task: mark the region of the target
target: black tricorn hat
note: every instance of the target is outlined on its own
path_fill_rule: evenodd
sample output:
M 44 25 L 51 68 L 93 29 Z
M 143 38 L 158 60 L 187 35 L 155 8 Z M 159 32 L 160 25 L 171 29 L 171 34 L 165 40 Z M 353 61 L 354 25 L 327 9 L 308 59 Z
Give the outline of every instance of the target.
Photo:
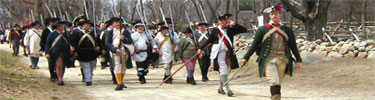
M 50 17 L 51 18 L 47 18 L 45 21 L 46 26 L 47 25 L 51 22 L 55 22 L 60 20 L 60 18 Z
M 88 20 L 84 20 L 86 21 L 82 21 L 78 23 L 82 25 L 87 24 L 91 24 L 89 25 L 94 26 L 94 24 Z
M 160 31 L 166 29 L 168 30 L 169 28 L 165 26 L 163 26 L 158 30 Z
M 156 26 L 152 25 L 149 25 L 148 28 L 151 29 L 157 29 Z
M 15 24 L 14 27 L 20 27 L 20 25 L 19 24 Z
M 42 24 L 38 21 L 36 21 L 30 24 L 31 27 L 38 25 L 40 25 Z
M 122 24 L 123 20 L 123 19 L 116 17 L 112 17 L 110 20 L 110 25 L 117 21 L 121 21 Z
M 131 24 L 135 27 L 139 26 L 143 26 L 147 23 L 143 24 L 141 20 L 137 20 L 135 21 Z
M 183 33 L 192 33 L 192 30 L 190 28 L 186 28 Z
M 200 22 L 196 24 L 199 26 L 201 25 L 208 26 L 210 25 L 206 22 Z
M 86 16 L 83 14 L 82 14 L 78 16 L 73 19 L 73 22 L 74 26 L 83 26 L 77 22 L 79 22 L 79 20 L 83 19 L 87 20 Z
M 65 25 L 67 24 L 63 21 L 58 21 L 56 25 L 52 26 L 53 29 L 58 29 L 56 28 L 60 25 Z
M 218 16 L 219 21 L 220 20 L 223 19 L 227 19 L 233 15 L 231 14 L 222 14 Z

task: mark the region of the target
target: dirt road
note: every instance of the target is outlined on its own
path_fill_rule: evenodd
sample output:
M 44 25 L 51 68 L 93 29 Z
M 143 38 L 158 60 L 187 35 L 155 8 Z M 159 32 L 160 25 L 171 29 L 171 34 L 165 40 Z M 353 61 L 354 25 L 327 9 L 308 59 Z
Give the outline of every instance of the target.
M 201 82 L 200 71 L 198 65 L 196 68 L 195 77 L 198 85 L 193 86 L 193 85 L 186 84 L 186 72 L 185 68 L 179 72 L 174 77 L 173 84 L 165 84 L 159 88 L 155 88 L 162 81 L 164 71 L 160 68 L 154 69 L 150 69 L 150 73 L 147 77 L 147 84 L 139 84 L 135 69 L 127 69 L 124 81 L 128 87 L 122 91 L 114 91 L 115 86 L 111 81 L 111 76 L 108 68 L 103 70 L 98 66 L 94 73 L 92 86 L 87 86 L 82 82 L 79 68 L 71 68 L 67 69 L 64 78 L 65 82 L 67 86 L 72 86 L 84 91 L 90 97 L 97 100 L 134 100 L 205 100 L 269 100 L 270 93 L 267 84 L 264 79 L 258 78 L 257 68 L 253 57 L 249 68 L 244 68 L 240 76 L 235 79 L 231 84 L 231 88 L 235 94 L 235 97 L 229 97 L 225 95 L 221 95 L 217 93 L 218 83 L 219 77 L 218 72 L 210 71 L 209 74 L 210 82 Z M 304 66 L 303 71 L 297 71 L 292 78 L 287 77 L 282 88 L 282 96 L 283 100 L 372 100 L 375 96 L 375 66 L 374 59 L 338 59 L 322 58 L 309 54 L 304 54 L 303 52 Z M 40 58 L 39 65 L 41 69 L 35 70 L 49 77 L 46 58 Z M 1 50 L 11 51 L 8 45 L 0 45 Z M 22 57 L 22 63 L 29 64 L 29 58 Z M 175 65 L 172 70 L 174 70 L 181 65 Z M 342 61 L 346 62 L 346 63 L 334 65 Z M 356 62 L 357 65 L 351 65 L 351 62 Z M 356 70 L 366 72 L 357 72 Z M 354 70 L 348 72 L 347 70 Z M 355 80 L 357 82 L 351 82 Z

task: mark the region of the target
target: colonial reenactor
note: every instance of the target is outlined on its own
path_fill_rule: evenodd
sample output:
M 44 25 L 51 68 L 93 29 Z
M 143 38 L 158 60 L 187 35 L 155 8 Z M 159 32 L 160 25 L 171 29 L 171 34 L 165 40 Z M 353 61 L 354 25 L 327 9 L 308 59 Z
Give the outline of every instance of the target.
M 168 33 L 169 28 L 165 26 L 162 26 L 159 31 L 159 32 L 155 38 L 154 39 L 159 48 L 160 51 L 159 52 L 160 57 L 159 58 L 160 63 L 162 64 L 165 70 L 164 80 L 165 79 L 171 75 L 172 61 L 173 63 L 174 57 L 174 53 L 175 45 L 170 38 L 169 34 Z M 165 82 L 171 84 L 172 84 L 172 78 L 170 78 L 170 79 Z
M 23 49 L 23 55 L 26 57 L 28 57 L 27 49 L 24 43 L 26 33 L 28 32 L 29 28 L 32 29 L 30 28 L 31 26 L 31 22 L 29 25 L 25 26 L 24 26 L 21 28 L 22 32 L 21 41 L 20 39 L 20 44 Z
M 188 74 L 187 77 L 186 82 L 192 85 L 196 85 L 196 82 L 194 78 L 194 74 L 196 62 L 197 58 L 193 58 L 193 59 L 189 61 L 189 59 L 193 57 L 197 52 L 197 48 L 196 44 L 192 35 L 192 30 L 190 28 L 186 28 L 184 32 L 184 35 L 180 40 L 178 45 L 180 49 L 179 48 L 179 52 L 175 55 L 177 55 L 177 59 L 181 59 L 186 65 L 187 73 Z
M 101 56 L 104 57 L 104 60 L 109 62 L 109 65 L 112 78 L 113 84 L 117 84 L 116 75 L 115 77 L 114 71 L 114 67 L 113 62 L 110 55 L 110 49 L 109 51 L 105 45 L 105 37 L 107 33 L 113 29 L 111 21 L 111 19 L 107 19 L 109 20 L 105 21 L 105 26 L 106 26 L 104 30 L 100 33 L 99 34 L 100 45 L 101 51 Z
M 41 25 L 39 21 L 32 22 L 30 26 L 32 28 L 28 30 L 24 38 L 24 44 L 28 50 L 29 51 L 31 64 L 32 69 L 39 69 L 38 65 L 39 57 L 44 53 L 39 50 L 43 47 L 40 47 L 41 36 L 42 34 Z
M 198 30 L 194 32 L 195 38 L 198 45 L 198 47 L 205 47 L 204 43 L 206 43 L 208 39 L 209 36 L 211 36 L 211 34 L 212 33 L 208 32 L 208 26 L 209 24 L 205 22 L 201 22 L 199 23 L 198 24 Z M 209 81 L 209 78 L 207 76 L 208 70 L 210 66 L 210 53 L 211 49 L 210 47 L 203 51 L 202 58 L 199 59 L 199 65 L 201 70 L 202 80 L 204 82 Z M 199 48 L 202 49 L 204 48 Z
M 98 25 L 99 27 L 97 31 L 98 34 L 97 34 L 99 38 L 98 41 L 99 39 L 100 44 L 97 44 L 100 46 L 101 52 L 100 59 L 101 69 L 106 69 L 104 68 L 109 67 L 109 63 L 108 65 L 110 59 L 109 52 L 106 51 L 104 43 L 104 38 L 103 38 L 105 34 L 106 31 L 107 33 L 107 28 L 105 22 L 100 22 Z
M 74 28 L 73 24 L 67 21 L 64 21 L 66 28 L 66 30 L 65 35 L 66 33 L 69 38 L 70 38 L 75 27 Z M 72 51 L 71 54 L 70 54 L 68 63 L 66 65 L 67 68 L 73 68 L 76 66 L 74 65 L 75 59 L 74 54 Z
M 20 29 L 20 25 L 16 24 L 14 25 L 14 29 L 11 30 L 9 40 L 10 40 L 12 44 L 13 56 L 18 56 L 20 43 L 20 40 L 22 36 L 22 30 Z
M 81 32 L 83 23 L 80 23 L 87 20 L 88 19 L 84 16 L 86 15 L 81 14 L 83 15 L 80 15 L 78 16 L 73 19 L 73 23 L 75 27 L 71 33 L 70 37 L 71 36 L 74 36 L 74 33 L 79 33 Z M 84 73 L 82 67 L 81 67 L 80 71 L 81 69 L 82 82 L 85 82 L 85 78 Z M 72 55 L 75 57 L 78 55 Z M 70 63 L 74 64 L 74 60 L 73 62 Z M 69 38 L 74 38 L 72 37 L 71 37 Z
M 47 36 L 48 38 L 49 33 L 50 33 L 54 31 L 52 27 L 52 26 L 56 25 L 57 21 L 61 20 L 59 18 L 55 18 L 51 17 L 52 18 L 47 18 L 45 21 L 45 25 L 47 25 L 47 27 L 43 30 L 42 35 L 41 41 L 40 44 L 41 47 L 45 47 Z M 41 48 L 41 51 L 44 51 L 44 48 Z
M 291 51 L 296 59 L 298 69 L 301 69 L 302 60 L 299 53 L 296 43 L 295 37 L 293 32 L 291 28 L 281 24 L 280 19 L 286 10 L 280 6 L 273 6 L 265 9 L 262 13 L 268 13 L 271 20 L 270 23 L 266 23 L 264 26 L 259 27 L 257 31 L 255 36 L 254 41 L 244 57 L 244 60 L 242 61 L 242 65 L 246 64 L 248 60 L 254 52 L 258 52 L 257 53 L 259 57 L 257 61 L 259 65 L 259 71 L 260 77 L 265 76 L 270 84 L 271 100 L 281 100 L 281 92 L 280 94 L 282 80 L 285 74 L 292 76 L 294 58 L 292 56 Z
M 54 31 L 52 27 L 53 26 L 55 26 L 57 22 L 57 21 L 61 20 L 58 18 L 48 18 L 45 20 L 45 24 L 48 26 L 42 31 L 42 36 L 40 44 L 41 48 L 42 47 L 40 51 L 43 51 L 41 52 L 45 51 L 45 47 L 47 38 L 49 34 L 50 33 Z M 50 74 L 50 81 L 53 82 L 57 81 L 58 77 L 57 77 L 55 69 L 56 69 L 55 66 L 52 66 L 48 65 L 49 70 Z
M 157 46 L 155 43 L 154 39 L 152 38 L 151 34 L 148 33 L 144 26 L 146 26 L 140 21 L 142 20 L 138 20 L 133 23 L 132 23 L 135 29 L 135 32 L 131 34 L 133 41 L 134 39 L 135 53 L 133 56 L 134 61 L 136 62 L 139 80 L 141 84 L 145 84 L 146 83 L 146 79 L 145 76 L 146 76 L 148 72 L 149 60 L 146 58 L 150 58 L 149 57 L 152 51 L 155 52 L 158 47 Z M 149 52 L 150 50 L 151 52 Z
M 114 66 L 114 72 L 116 77 L 117 83 L 117 88 L 116 86 L 115 90 L 121 90 L 124 88 L 128 88 L 124 85 L 123 80 L 123 79 L 125 75 L 126 68 L 132 68 L 131 58 L 130 53 L 128 49 L 123 46 L 125 45 L 129 45 L 133 43 L 133 41 L 132 39 L 129 31 L 123 28 L 122 27 L 122 19 L 115 17 L 111 19 L 111 24 L 113 27 L 113 29 L 107 33 L 106 32 L 105 40 L 105 44 L 108 50 L 111 51 L 112 55 L 112 62 Z
M 74 31 L 71 37 L 72 44 L 75 50 L 76 56 L 77 54 L 77 59 L 80 63 L 81 68 L 82 66 L 83 71 L 83 75 L 87 86 L 93 85 L 92 84 L 92 78 L 94 67 L 96 67 L 96 60 L 98 56 L 100 49 L 100 47 L 96 44 L 99 44 L 99 41 L 98 41 L 96 36 L 93 31 L 90 31 L 91 27 L 94 26 L 89 20 L 86 20 L 78 23 L 82 24 L 82 30 L 78 31 Z
M 57 30 L 49 34 L 47 39 L 46 42 L 45 48 L 46 58 L 49 59 L 49 66 L 57 69 L 56 70 L 56 71 L 58 79 L 58 85 L 64 85 L 63 76 L 65 72 L 65 67 L 64 67 L 68 62 L 70 52 L 74 52 L 74 48 L 71 48 L 71 46 L 69 42 L 67 34 L 64 33 L 65 27 L 64 22 L 57 22 L 57 24 L 52 27 Z
M 233 39 L 234 35 L 241 33 L 243 33 L 247 31 L 247 29 L 240 25 L 236 24 L 231 20 L 227 19 L 233 15 L 229 14 L 223 14 L 219 16 L 218 17 L 219 21 L 219 25 L 211 30 L 212 34 L 207 41 L 203 46 L 206 46 L 210 43 L 217 43 L 212 46 L 211 52 L 210 59 L 214 60 L 214 70 L 218 70 L 220 74 L 220 85 L 221 85 L 217 92 L 220 94 L 225 94 L 224 90 L 221 88 L 224 82 L 225 83 L 228 79 L 228 73 L 229 75 L 231 69 L 239 68 L 238 62 L 234 52 L 233 49 Z M 234 95 L 234 94 L 229 87 L 229 83 L 224 86 L 225 87 L 227 91 L 227 95 L 230 96 Z M 197 51 L 201 54 L 203 53 L 200 49 Z M 204 48 L 205 47 L 200 47 L 200 48 Z
M 153 67 L 154 68 L 158 68 L 159 63 L 158 60 L 159 56 L 158 52 L 152 52 L 148 57 L 148 59 L 150 63 Z M 155 38 L 158 32 L 158 28 L 157 30 L 156 26 L 152 25 L 148 27 L 150 28 L 149 29 L 153 39 L 154 38 Z

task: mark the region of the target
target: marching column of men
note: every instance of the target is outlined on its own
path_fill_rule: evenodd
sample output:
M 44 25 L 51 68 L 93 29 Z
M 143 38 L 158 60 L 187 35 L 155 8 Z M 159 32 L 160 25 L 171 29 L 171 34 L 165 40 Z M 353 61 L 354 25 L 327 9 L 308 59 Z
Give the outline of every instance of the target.
M 62 21 L 58 18 L 51 17 L 45 20 L 46 28 L 42 31 L 40 22 L 36 21 L 21 29 L 19 24 L 15 24 L 13 29 L 0 30 L 0 36 L 1 42 L 10 41 L 13 49 L 13 56 L 17 56 L 20 43 L 25 47 L 24 52 L 25 56 L 30 55 L 31 68 L 35 69 L 39 69 L 38 64 L 39 58 L 45 51 L 45 55 L 48 60 L 48 67 L 50 74 L 50 82 L 58 81 L 57 85 L 64 85 L 64 80 L 65 67 L 74 67 L 74 61 L 78 59 L 81 71 L 82 80 L 88 86 L 93 85 L 93 72 L 97 63 L 97 58 L 101 58 L 100 63 L 103 69 L 109 67 L 112 77 L 113 84 L 116 84 L 115 90 L 122 90 L 127 87 L 123 81 L 125 75 L 126 69 L 133 68 L 132 60 L 135 62 L 139 84 L 145 84 L 150 64 L 154 66 L 162 65 L 164 69 L 164 77 L 165 83 L 172 84 L 172 67 L 175 62 L 181 60 L 186 67 L 187 73 L 186 83 L 194 85 L 198 84 L 194 78 L 196 61 L 198 61 L 201 72 L 201 80 L 205 82 L 209 81 L 208 74 L 211 63 L 213 61 L 214 70 L 219 72 L 220 79 L 219 83 L 218 94 L 235 95 L 229 86 L 228 76 L 232 70 L 240 67 L 233 49 L 233 37 L 240 33 L 245 33 L 248 29 L 228 19 L 233 15 L 229 14 L 222 14 L 217 17 L 219 23 L 210 28 L 208 22 L 201 22 L 197 23 L 197 30 L 186 28 L 181 39 L 175 30 L 171 18 L 166 18 L 158 23 L 156 27 L 151 27 L 147 29 L 148 24 L 138 20 L 132 23 L 134 33 L 127 29 L 124 19 L 114 17 L 98 24 L 99 28 L 94 30 L 97 26 L 92 23 L 83 15 L 74 18 L 73 23 Z M 244 66 L 253 53 L 257 51 L 260 77 L 265 76 L 270 84 L 271 100 L 281 100 L 281 84 L 285 74 L 292 75 L 293 68 L 293 61 L 297 62 L 297 68 L 301 69 L 302 60 L 296 46 L 294 33 L 290 28 L 282 24 L 280 19 L 285 11 L 281 6 L 271 6 L 262 11 L 270 16 L 271 21 L 263 26 L 259 27 L 255 35 L 254 41 L 246 54 L 243 58 L 241 65 Z

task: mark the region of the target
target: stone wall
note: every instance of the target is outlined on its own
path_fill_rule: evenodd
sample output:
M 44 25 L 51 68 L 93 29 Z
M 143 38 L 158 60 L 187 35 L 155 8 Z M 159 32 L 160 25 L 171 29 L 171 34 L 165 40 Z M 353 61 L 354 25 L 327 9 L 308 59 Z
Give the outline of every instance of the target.
M 322 40 L 310 41 L 306 41 L 303 39 L 298 39 L 296 40 L 297 46 L 300 52 L 304 51 L 306 52 L 310 52 L 317 55 L 335 58 L 339 58 L 343 57 L 350 58 L 375 58 L 375 41 L 371 40 L 361 41 L 355 41 L 351 39 L 345 41 L 341 41 L 337 43 L 336 42 L 332 43 L 328 42 L 322 42 Z M 253 40 L 252 38 L 244 36 L 238 36 L 234 38 L 237 41 L 234 41 L 235 51 L 238 52 L 245 50 L 245 51 L 250 47 Z

